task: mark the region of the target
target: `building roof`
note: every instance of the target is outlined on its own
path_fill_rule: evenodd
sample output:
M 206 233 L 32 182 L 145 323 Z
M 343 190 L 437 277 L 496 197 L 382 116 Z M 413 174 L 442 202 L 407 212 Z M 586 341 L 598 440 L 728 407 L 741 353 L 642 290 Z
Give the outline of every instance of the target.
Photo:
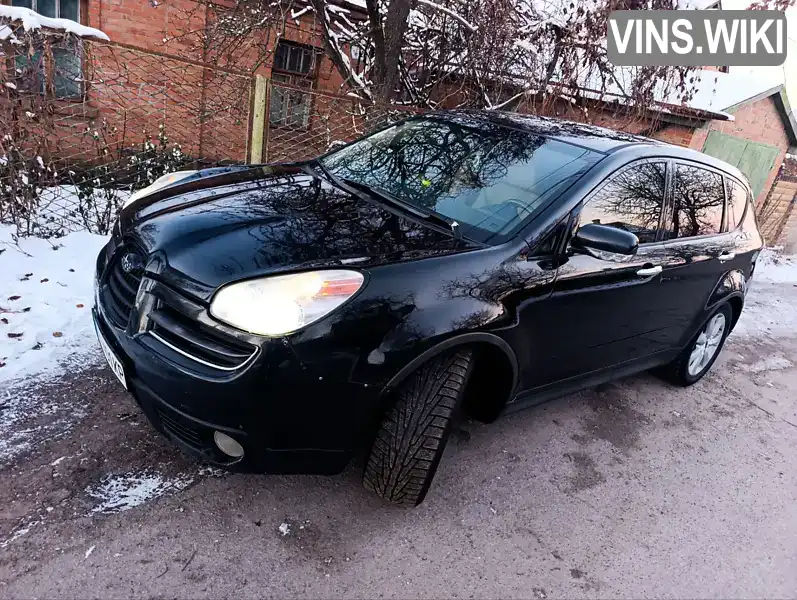
M 772 96 L 782 120 L 791 144 L 797 145 L 797 121 L 788 99 L 785 87 L 782 83 L 773 85 L 772 81 L 758 79 L 745 72 L 735 72 L 733 70 L 729 73 L 706 71 L 701 71 L 701 79 L 697 82 L 695 95 L 688 105 L 693 108 L 702 110 L 732 113 L 742 105 L 767 98 Z

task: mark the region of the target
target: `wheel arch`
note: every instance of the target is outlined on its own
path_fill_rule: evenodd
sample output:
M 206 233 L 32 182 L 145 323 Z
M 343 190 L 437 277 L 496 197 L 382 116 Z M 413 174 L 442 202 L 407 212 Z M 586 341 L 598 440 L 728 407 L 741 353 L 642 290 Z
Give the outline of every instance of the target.
M 742 295 L 738 295 L 734 294 L 726 298 L 727 303 L 730 304 L 732 312 L 732 318 L 730 328 L 731 332 L 733 330 L 737 323 L 741 314 L 744 304 L 744 299 Z
M 464 347 L 471 346 L 478 350 L 479 355 L 476 359 L 477 369 L 480 362 L 495 366 L 498 377 L 503 380 L 505 375 L 510 375 L 508 384 L 501 388 L 499 385 L 495 398 L 488 402 L 476 404 L 472 398 L 465 397 L 466 410 L 480 420 L 491 422 L 497 417 L 501 409 L 513 396 L 517 389 L 519 378 L 519 368 L 517 358 L 511 346 L 501 337 L 489 332 L 471 332 L 451 337 L 424 351 L 408 363 L 385 384 L 380 395 L 384 398 L 389 397 L 405 380 L 426 363 L 445 352 Z M 474 371 L 471 380 L 475 377 L 484 377 L 483 371 Z M 474 388 L 469 381 L 466 391 Z
M 731 330 L 734 328 L 741 313 L 744 302 L 744 292 L 747 282 L 744 274 L 741 270 L 735 269 L 724 274 L 720 279 L 711 294 L 706 304 L 703 320 L 707 319 L 710 314 L 720 305 L 726 302 L 730 304 L 732 309 L 732 315 Z

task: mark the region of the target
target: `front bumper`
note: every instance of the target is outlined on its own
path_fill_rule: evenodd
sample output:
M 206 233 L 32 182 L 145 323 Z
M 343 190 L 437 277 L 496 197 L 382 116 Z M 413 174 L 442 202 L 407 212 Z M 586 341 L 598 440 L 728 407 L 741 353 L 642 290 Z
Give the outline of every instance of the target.
M 201 365 L 193 365 L 155 343 L 150 332 L 129 325 L 123 329 L 108 316 L 102 302 L 103 263 L 98 262 L 98 293 L 93 315 L 97 329 L 123 364 L 129 390 L 153 426 L 186 453 L 204 462 L 231 470 L 251 472 L 331 474 L 342 471 L 355 451 L 361 449 L 373 422 L 377 403 L 373 388 L 327 375 L 330 369 L 318 370 L 319 365 L 307 366 L 299 360 L 287 340 L 262 340 L 251 360 L 234 371 L 216 372 Z M 243 459 L 234 459 L 222 454 L 213 441 L 214 431 L 221 431 L 237 440 L 245 450 Z M 151 288 L 158 293 L 180 296 L 180 302 L 194 302 L 157 281 Z M 130 323 L 139 322 L 135 313 Z M 197 304 L 195 310 L 205 310 Z

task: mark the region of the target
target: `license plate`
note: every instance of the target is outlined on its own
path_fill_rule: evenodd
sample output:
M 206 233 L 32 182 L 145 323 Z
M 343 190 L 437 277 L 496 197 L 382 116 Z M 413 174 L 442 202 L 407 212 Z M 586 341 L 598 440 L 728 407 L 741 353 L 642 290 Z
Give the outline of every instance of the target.
M 127 390 L 127 383 L 123 365 L 104 338 L 103 334 L 98 327 L 96 329 L 98 340 L 108 363 L 112 371 L 116 376 L 124 387 Z

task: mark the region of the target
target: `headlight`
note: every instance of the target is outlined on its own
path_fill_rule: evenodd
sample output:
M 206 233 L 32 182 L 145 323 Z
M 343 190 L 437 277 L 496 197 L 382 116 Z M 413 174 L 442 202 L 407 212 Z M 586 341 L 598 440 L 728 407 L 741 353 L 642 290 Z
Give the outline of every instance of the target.
M 192 175 L 198 172 L 197 170 L 187 170 L 174 172 L 164 175 L 155 180 L 152 184 L 133 193 L 123 204 L 124 209 L 134 202 L 146 196 Z
M 286 335 L 322 318 L 343 304 L 359 290 L 363 283 L 363 274 L 348 270 L 323 270 L 317 271 L 271 277 L 231 284 L 219 290 L 211 302 L 210 313 L 219 320 L 232 326 L 254 334 L 269 336 Z

